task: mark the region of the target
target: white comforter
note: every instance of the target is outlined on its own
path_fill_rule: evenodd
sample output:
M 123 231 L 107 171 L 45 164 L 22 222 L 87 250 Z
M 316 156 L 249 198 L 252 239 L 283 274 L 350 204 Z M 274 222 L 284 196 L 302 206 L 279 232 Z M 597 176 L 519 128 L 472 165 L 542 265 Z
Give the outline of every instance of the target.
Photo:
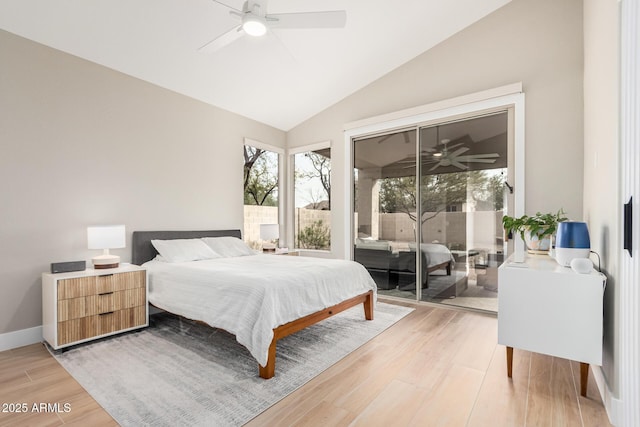
M 449 249 L 445 246 L 441 244 L 427 243 L 420 244 L 421 250 L 426 252 L 428 255 L 428 267 L 430 267 L 444 263 L 450 261 L 455 262 L 452 254 Z
M 376 284 L 362 265 L 351 261 L 291 256 L 260 255 L 256 255 L 177 263 L 168 263 L 155 260 L 145 263 L 149 276 L 149 301 L 158 308 L 192 319 L 203 321 L 212 326 L 235 334 L 236 340 L 247 348 L 260 365 L 265 366 L 268 358 L 268 349 L 273 337 L 273 328 L 318 311 L 371 290 L 376 291 Z

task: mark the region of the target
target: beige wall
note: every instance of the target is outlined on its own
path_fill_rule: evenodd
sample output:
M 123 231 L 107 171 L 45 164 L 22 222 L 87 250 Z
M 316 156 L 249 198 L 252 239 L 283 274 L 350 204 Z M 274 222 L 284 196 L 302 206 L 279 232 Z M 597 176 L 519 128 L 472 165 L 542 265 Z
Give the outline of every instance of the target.
M 51 262 L 89 259 L 97 253 L 86 248 L 86 225 L 122 223 L 126 225 L 129 239 L 132 230 L 170 229 L 243 228 L 242 147 L 244 136 L 283 148 L 286 136 L 281 131 L 4 32 L 0 31 L 0 211 L 0 334 L 41 325 L 41 297 L 40 274 L 48 269 Z M 125 261 L 131 260 L 129 248 L 113 251 Z
M 618 302 L 617 278 L 619 273 L 620 241 L 620 209 L 623 202 L 620 198 L 618 170 L 620 166 L 619 129 L 619 4 L 618 0 L 585 0 L 584 5 L 584 145 L 584 217 L 589 226 L 592 249 L 601 255 L 603 268 L 608 277 L 605 299 L 605 309 L 603 371 L 610 390 L 617 396 L 619 392 L 620 374 L 618 368 L 620 364 Z
M 343 129 L 345 123 L 521 81 L 526 97 L 526 212 L 555 211 L 562 206 L 574 220 L 582 218 L 583 159 L 583 107 L 582 2 L 578 0 L 514 0 L 505 6 L 406 64 L 293 129 L 287 135 L 288 146 L 293 147 L 329 139 L 333 144 L 332 153 L 333 213 L 332 246 L 336 257 L 343 257 L 345 232 L 342 218 L 350 213 L 343 203 L 348 186 L 343 171 L 345 167 Z

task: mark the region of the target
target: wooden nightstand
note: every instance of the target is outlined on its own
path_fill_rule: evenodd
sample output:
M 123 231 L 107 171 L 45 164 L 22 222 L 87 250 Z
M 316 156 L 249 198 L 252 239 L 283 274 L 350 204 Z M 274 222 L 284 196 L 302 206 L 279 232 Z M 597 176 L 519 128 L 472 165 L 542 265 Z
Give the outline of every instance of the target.
M 148 326 L 147 281 L 147 270 L 136 265 L 124 264 L 117 268 L 100 270 L 89 269 L 82 271 L 56 274 L 42 273 L 43 319 L 43 337 L 54 350 L 102 337 Z

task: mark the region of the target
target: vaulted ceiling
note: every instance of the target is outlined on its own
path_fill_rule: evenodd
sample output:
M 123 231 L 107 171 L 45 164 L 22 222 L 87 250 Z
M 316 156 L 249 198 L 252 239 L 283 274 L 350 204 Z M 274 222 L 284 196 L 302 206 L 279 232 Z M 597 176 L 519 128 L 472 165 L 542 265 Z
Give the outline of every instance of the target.
M 242 115 L 286 131 L 381 77 L 505 4 L 510 0 L 270 0 L 266 6 L 268 13 L 346 10 L 346 27 L 337 29 L 273 29 L 263 38 L 242 37 L 215 52 L 205 53 L 198 48 L 239 24 L 237 18 L 229 14 L 229 8 L 212 0 L 3 0 L 0 4 L 0 28 L 21 36 L 199 100 Z M 242 9 L 243 0 L 220 0 L 234 8 Z

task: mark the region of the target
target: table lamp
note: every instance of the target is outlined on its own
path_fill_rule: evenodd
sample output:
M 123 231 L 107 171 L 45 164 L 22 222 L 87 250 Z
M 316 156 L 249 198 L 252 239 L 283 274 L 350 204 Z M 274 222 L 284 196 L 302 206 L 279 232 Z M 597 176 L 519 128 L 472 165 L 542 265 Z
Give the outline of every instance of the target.
M 279 239 L 279 224 L 260 224 L 260 239 L 267 242 L 263 242 L 263 252 L 274 252 L 276 248 L 276 244 L 272 241 Z
M 110 225 L 108 226 L 91 226 L 87 228 L 88 249 L 103 249 L 103 254 L 92 258 L 92 261 L 95 269 L 102 269 L 115 268 L 119 266 L 120 256 L 109 254 L 109 249 L 125 248 L 125 225 Z

